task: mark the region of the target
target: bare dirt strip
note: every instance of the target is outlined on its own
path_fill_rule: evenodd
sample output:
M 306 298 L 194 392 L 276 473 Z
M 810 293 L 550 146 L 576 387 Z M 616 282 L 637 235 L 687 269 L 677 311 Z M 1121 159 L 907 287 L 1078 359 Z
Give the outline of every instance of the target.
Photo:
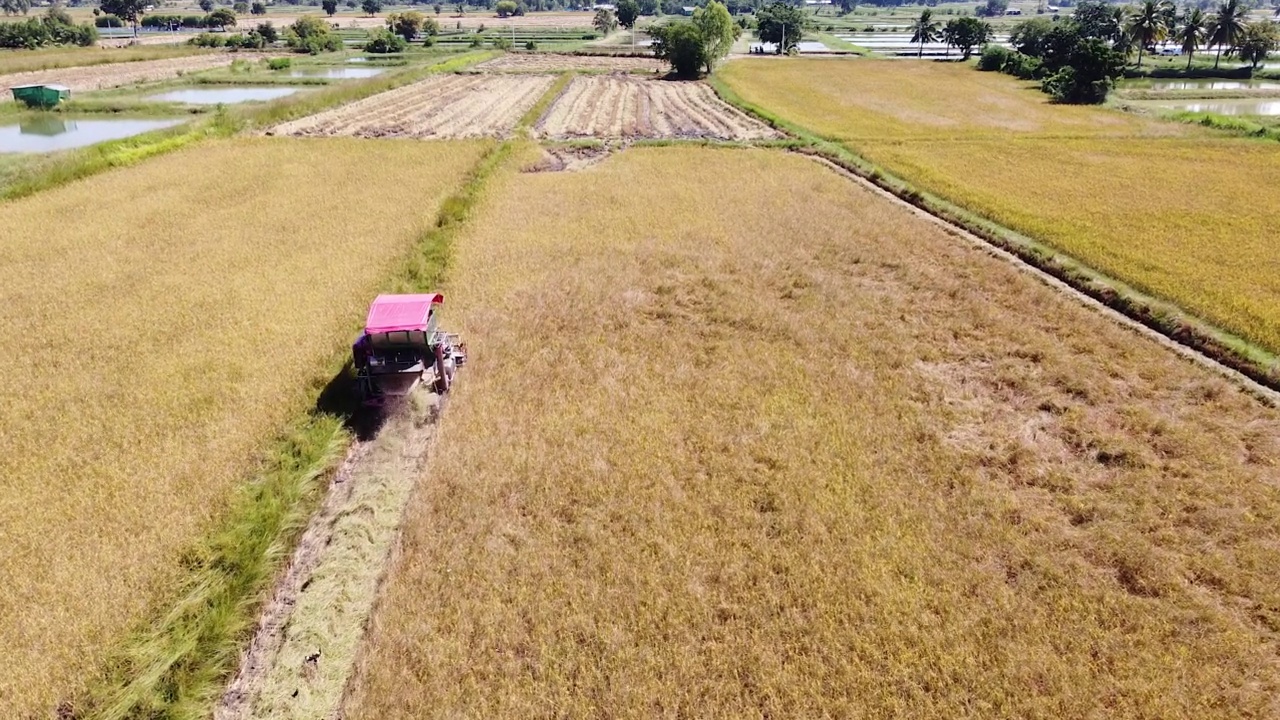
M 139 83 L 170 79 L 182 73 L 201 71 L 230 64 L 235 56 L 227 53 L 212 54 L 144 61 L 127 62 L 26 72 L 0 76 L 0 87 L 6 88 L 26 84 L 59 84 L 67 86 L 73 91 L 86 91 L 110 88 Z
M 241 659 L 240 668 L 215 710 L 214 720 L 295 720 L 333 717 L 338 708 L 406 506 L 432 445 L 443 406 L 440 396 L 421 387 L 387 417 L 377 436 L 356 444 L 333 479 L 321 508 L 312 518 L 257 625 L 252 642 Z
M 500 136 L 507 134 L 550 86 L 554 78 L 548 75 L 480 75 L 448 74 L 432 76 L 422 81 L 386 92 L 316 115 L 279 125 L 267 133 L 275 135 L 437 138 L 454 138 Z
M 477 65 L 476 69 L 489 72 L 509 72 L 518 71 L 541 72 L 586 71 L 631 72 L 659 72 L 665 66 L 655 58 L 637 57 L 588 56 L 564 54 L 529 54 L 507 53 L 497 58 Z
M 665 81 L 618 75 L 603 76 L 583 76 L 575 78 L 538 123 L 537 128 L 542 136 L 559 139 L 590 137 L 619 138 L 694 138 L 732 140 L 754 140 L 780 137 L 777 132 L 720 100 L 709 86 L 702 83 Z

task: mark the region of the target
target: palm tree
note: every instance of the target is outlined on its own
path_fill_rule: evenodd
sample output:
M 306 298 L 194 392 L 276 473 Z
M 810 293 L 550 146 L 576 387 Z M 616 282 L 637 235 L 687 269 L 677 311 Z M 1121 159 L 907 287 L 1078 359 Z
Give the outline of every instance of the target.
M 1198 8 L 1193 8 L 1184 17 L 1182 26 L 1177 32 L 1174 39 L 1181 42 L 1181 48 L 1183 52 L 1188 54 L 1187 68 L 1190 69 L 1191 63 L 1194 53 L 1203 43 L 1206 37 L 1206 27 L 1208 22 L 1202 10 Z
M 1220 6 L 1217 14 L 1207 26 L 1208 47 L 1216 47 L 1215 70 L 1218 66 L 1223 47 L 1227 47 L 1229 51 L 1235 48 L 1244 33 L 1244 21 L 1247 15 L 1247 9 L 1241 6 L 1238 0 L 1225 0 Z
M 1138 67 L 1141 68 L 1143 53 L 1147 46 L 1152 45 L 1165 39 L 1168 31 L 1166 20 L 1168 9 L 1168 0 L 1143 0 L 1142 4 L 1134 15 L 1130 17 L 1126 29 L 1130 36 L 1137 42 L 1139 47 Z
M 939 23 L 932 21 L 932 9 L 925 9 L 922 13 L 919 19 L 914 22 L 911 27 L 913 31 L 911 42 L 919 43 L 920 46 L 918 54 L 918 58 L 922 57 L 923 45 L 929 42 L 934 42 L 938 36 Z M 1229 0 L 1234 2 L 1237 0 Z

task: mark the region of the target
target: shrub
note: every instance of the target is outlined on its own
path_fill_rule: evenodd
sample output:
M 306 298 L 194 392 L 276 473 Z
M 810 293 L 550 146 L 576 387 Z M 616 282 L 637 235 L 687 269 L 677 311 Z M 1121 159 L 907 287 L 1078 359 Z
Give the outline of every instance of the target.
M 124 27 L 124 22 L 118 16 L 110 14 L 106 14 L 95 17 L 95 26 L 99 28 L 119 28 Z
M 436 42 L 435 37 L 428 34 L 421 45 L 425 48 L 430 48 L 435 46 Z
M 983 50 L 979 58 L 977 65 L 978 69 L 984 71 L 1001 71 L 1012 54 L 1011 51 L 1003 47 L 992 45 L 987 45 Z
M 407 47 L 407 43 L 403 37 L 394 34 L 384 29 L 379 29 L 371 32 L 371 38 L 364 46 L 365 52 L 375 54 L 402 53 Z
M 1017 52 L 1010 52 L 1000 70 L 1005 73 L 1026 80 L 1035 79 L 1041 75 L 1042 63 L 1040 59 Z
M 469 47 L 474 48 L 479 48 L 483 46 L 483 39 L 479 34 L 473 35 L 469 44 Z
M 284 70 L 290 68 L 292 62 L 290 58 L 271 58 L 267 60 L 267 67 L 271 70 Z
M 224 36 L 205 32 L 198 35 L 190 40 L 189 43 L 198 47 L 203 47 L 214 48 L 221 47 L 225 44 L 225 40 Z
M 528 51 L 536 51 L 538 48 L 537 42 L 530 40 L 525 43 L 524 49 Z
M 512 43 L 510 39 L 503 37 L 498 37 L 493 40 L 492 43 L 493 48 L 501 50 L 508 50 L 512 49 Z
M 271 22 L 265 22 L 258 25 L 255 32 L 262 37 L 267 44 L 273 44 L 279 40 L 279 33 Z

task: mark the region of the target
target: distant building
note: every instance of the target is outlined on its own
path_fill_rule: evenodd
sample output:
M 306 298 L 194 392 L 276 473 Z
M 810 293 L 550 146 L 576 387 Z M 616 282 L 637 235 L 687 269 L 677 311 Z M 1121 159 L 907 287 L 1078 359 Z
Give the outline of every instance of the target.
M 1016 16 L 1022 15 L 1021 9 L 1015 8 L 1009 8 L 1005 11 L 1005 15 Z
M 608 3 L 598 3 L 593 6 L 592 10 L 598 10 L 602 9 L 612 11 L 616 11 L 616 5 Z
M 694 6 L 683 6 L 681 9 L 681 15 L 691 16 L 697 8 Z

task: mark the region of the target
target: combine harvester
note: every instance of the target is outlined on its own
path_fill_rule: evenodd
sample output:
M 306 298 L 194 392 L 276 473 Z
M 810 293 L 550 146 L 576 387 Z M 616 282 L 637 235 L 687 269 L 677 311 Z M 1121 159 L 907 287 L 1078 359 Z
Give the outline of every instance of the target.
M 365 405 L 382 406 L 408 395 L 430 372 L 434 390 L 442 395 L 449 391 L 456 368 L 466 363 L 466 348 L 457 335 L 444 332 L 438 328 L 438 309 L 445 299 L 441 293 L 428 294 L 379 295 L 370 307 L 364 331 L 352 346 L 359 392 Z

